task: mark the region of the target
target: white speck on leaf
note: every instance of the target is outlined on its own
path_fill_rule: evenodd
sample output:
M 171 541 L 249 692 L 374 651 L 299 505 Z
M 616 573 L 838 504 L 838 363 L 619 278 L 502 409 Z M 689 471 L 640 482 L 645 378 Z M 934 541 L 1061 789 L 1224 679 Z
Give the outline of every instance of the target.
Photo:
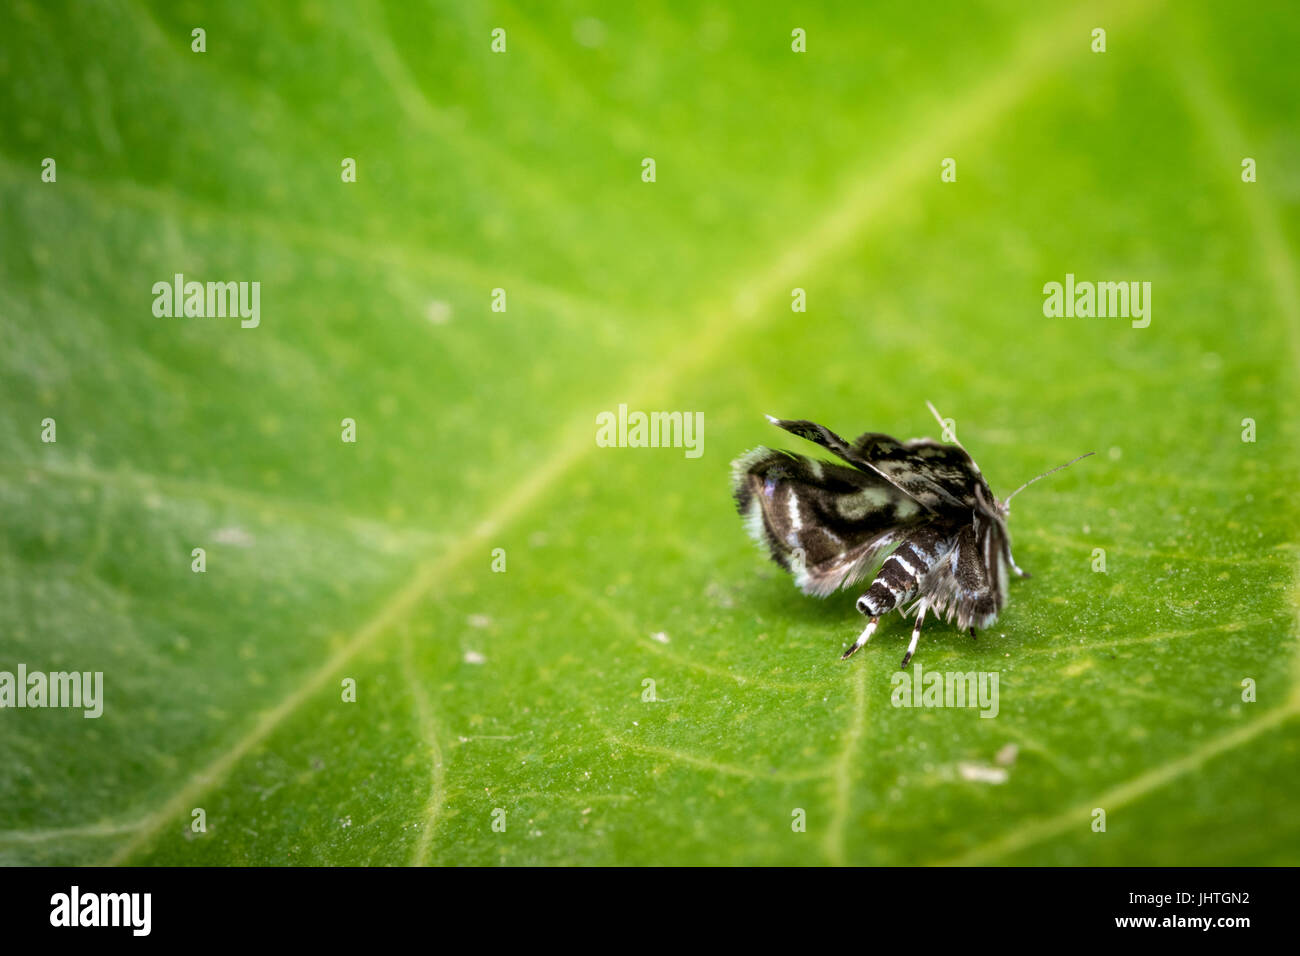
M 958 771 L 963 780 L 993 784 L 1002 784 L 1006 782 L 1009 775 L 1005 769 L 997 767 L 992 767 L 966 762 L 958 763 Z
M 589 49 L 597 49 L 604 45 L 606 37 L 606 29 L 604 24 L 599 20 L 589 17 L 585 17 L 575 21 L 573 25 L 573 37 L 578 44 Z
M 254 537 L 242 528 L 234 526 L 219 529 L 213 533 L 214 540 L 218 543 L 241 547 L 250 547 L 254 542 Z
M 437 325 L 443 325 L 450 321 L 452 314 L 452 308 L 449 302 L 441 300 L 433 300 L 428 305 L 426 309 L 426 317 L 430 323 Z

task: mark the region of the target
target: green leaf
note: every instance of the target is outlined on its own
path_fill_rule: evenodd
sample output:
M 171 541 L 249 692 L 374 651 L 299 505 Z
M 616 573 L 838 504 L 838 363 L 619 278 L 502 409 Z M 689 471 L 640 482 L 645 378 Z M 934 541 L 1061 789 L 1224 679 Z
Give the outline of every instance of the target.
M 0 862 L 178 864 L 1279 864 L 1300 851 L 1296 573 L 1300 206 L 1293 55 L 1300 31 L 1287 6 L 1123 3 L 1043 14 L 1016 3 L 957 4 L 937 18 L 903 2 L 860 13 L 742 4 L 609 7 L 317 2 L 252 6 L 130 2 L 6 5 L 0 16 L 3 242 L 0 246 L 0 670 L 103 672 L 103 716 L 67 709 L 0 709 Z M 1009 525 L 1029 580 L 1013 582 L 1009 607 L 977 640 L 931 620 L 915 660 L 925 671 L 997 673 L 999 709 L 894 706 L 893 681 L 909 628 L 895 615 L 849 663 L 837 658 L 862 625 L 852 593 L 806 598 L 748 542 L 729 498 L 728 462 L 756 444 L 795 447 L 762 414 L 815 419 L 843 433 L 933 434 L 926 399 L 951 418 L 998 495 L 1086 450 L 1098 453 L 1019 496 Z M 152 285 L 179 273 L 196 280 L 261 282 L 261 322 L 154 316 Z M 1151 282 L 1151 322 L 1044 316 L 1043 284 L 1077 279 Z M 704 413 L 703 451 L 599 447 L 595 416 L 619 408 Z M 1107 29 L 1107 52 L 1090 51 L 1093 28 Z

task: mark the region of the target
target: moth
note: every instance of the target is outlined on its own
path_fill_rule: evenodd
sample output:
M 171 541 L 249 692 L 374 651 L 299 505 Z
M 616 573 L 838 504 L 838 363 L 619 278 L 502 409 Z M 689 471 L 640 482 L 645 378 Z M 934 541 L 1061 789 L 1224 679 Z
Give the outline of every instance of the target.
M 855 605 L 870 621 L 841 659 L 848 659 L 871 639 L 882 616 L 893 610 L 915 619 L 910 643 L 900 666 L 905 667 L 914 655 L 926 614 L 952 621 L 972 635 L 992 625 L 1007 601 L 1009 576 L 1029 577 L 1014 561 L 1007 526 L 1010 500 L 1027 486 L 1094 453 L 1088 453 L 1026 482 L 1004 500 L 996 500 L 978 466 L 960 443 L 945 444 L 925 437 L 901 442 L 886 434 L 869 432 L 849 443 L 825 427 L 806 420 L 784 420 L 766 416 L 774 425 L 831 451 L 843 464 L 759 446 L 732 462 L 733 496 L 750 535 L 789 573 L 803 593 L 824 597 L 877 571 Z M 926 404 L 947 433 L 948 426 L 930 403 Z

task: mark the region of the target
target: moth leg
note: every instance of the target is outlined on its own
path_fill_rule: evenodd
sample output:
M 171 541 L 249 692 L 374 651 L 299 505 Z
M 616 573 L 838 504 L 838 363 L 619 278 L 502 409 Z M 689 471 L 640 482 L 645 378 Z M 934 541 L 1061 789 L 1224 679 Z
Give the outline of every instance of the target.
M 1009 542 L 1004 537 L 1004 544 L 1003 549 L 1005 558 L 1016 575 L 1021 578 L 1028 578 L 1032 576 L 1026 571 L 1019 567 L 1012 556 Z
M 878 624 L 879 616 L 873 616 L 854 643 L 842 656 L 841 660 L 846 660 L 867 643 L 873 634 Z
M 911 640 L 906 653 L 901 663 L 900 668 L 905 668 L 911 659 L 917 646 L 923 621 L 928 607 L 926 600 L 922 599 L 919 605 Z

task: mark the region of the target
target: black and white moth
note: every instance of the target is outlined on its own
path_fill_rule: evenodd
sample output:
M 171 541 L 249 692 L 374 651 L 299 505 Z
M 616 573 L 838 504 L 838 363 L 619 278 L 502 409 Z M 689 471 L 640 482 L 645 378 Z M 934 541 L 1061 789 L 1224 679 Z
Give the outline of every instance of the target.
M 842 658 L 846 660 L 870 640 L 881 616 L 893 610 L 916 619 L 902 668 L 912 659 L 927 612 L 952 622 L 975 637 L 976 629 L 990 626 L 1006 603 L 1009 573 L 1029 577 L 1013 560 L 1006 524 L 1011 498 L 1032 483 L 1081 459 L 1084 455 L 1026 482 L 1002 502 L 995 498 L 975 462 L 960 444 L 945 444 L 925 437 L 902 442 L 882 433 L 865 433 L 850 444 L 823 426 L 805 420 L 783 420 L 767 416 L 774 425 L 828 449 L 846 464 L 838 464 L 761 446 L 732 462 L 733 495 L 751 536 L 789 573 L 803 592 L 823 597 L 864 577 L 886 555 L 868 589 L 857 600 L 857 609 L 871 620 Z

